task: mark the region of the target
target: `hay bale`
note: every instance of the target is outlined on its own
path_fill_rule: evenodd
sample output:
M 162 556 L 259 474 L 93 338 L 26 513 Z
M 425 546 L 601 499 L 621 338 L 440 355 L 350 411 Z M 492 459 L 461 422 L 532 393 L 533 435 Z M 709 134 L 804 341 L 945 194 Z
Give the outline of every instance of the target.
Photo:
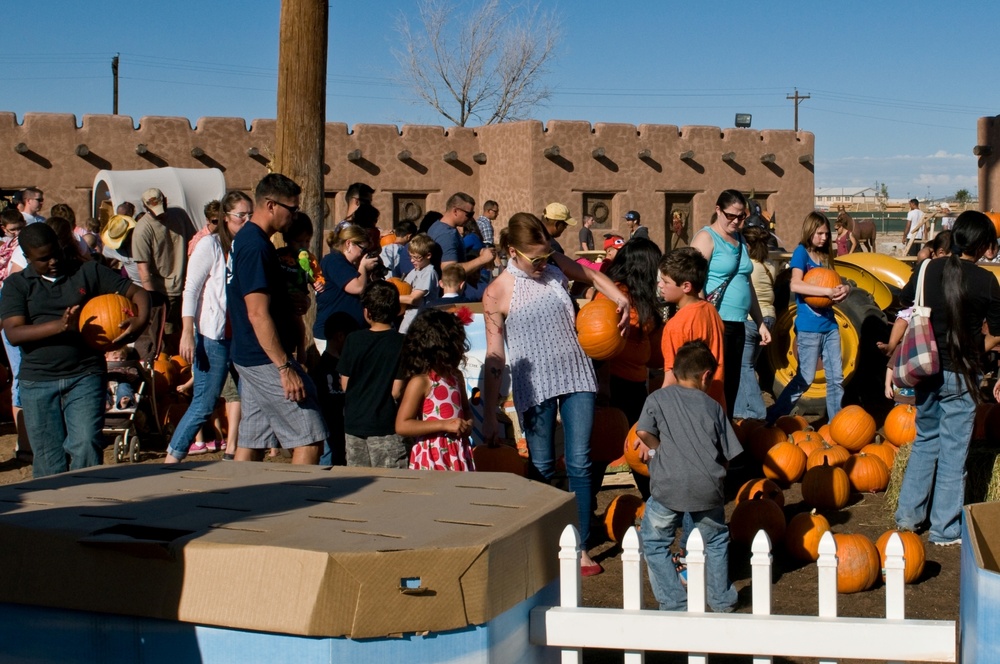
M 901 446 L 896 454 L 889 481 L 884 497 L 883 508 L 885 516 L 891 527 L 895 527 L 895 513 L 897 508 L 901 486 L 912 448 L 912 444 Z

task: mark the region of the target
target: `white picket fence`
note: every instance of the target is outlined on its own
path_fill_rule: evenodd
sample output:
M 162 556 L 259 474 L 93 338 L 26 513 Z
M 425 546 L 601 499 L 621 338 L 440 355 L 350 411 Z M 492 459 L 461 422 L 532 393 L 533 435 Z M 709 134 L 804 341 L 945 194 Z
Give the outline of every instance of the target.
M 562 664 L 582 664 L 582 647 L 624 650 L 624 664 L 642 664 L 645 651 L 688 652 L 691 664 L 706 664 L 709 653 L 754 655 L 753 664 L 771 663 L 773 656 L 820 658 L 822 664 L 834 664 L 839 659 L 956 662 L 956 622 L 904 619 L 904 563 L 902 542 L 893 534 L 886 548 L 886 618 L 850 618 L 837 616 L 837 562 L 835 541 L 830 533 L 824 534 L 819 547 L 818 616 L 771 615 L 772 560 L 770 540 L 765 532 L 759 532 L 751 545 L 752 614 L 737 613 L 723 614 L 706 613 L 705 555 L 703 538 L 694 529 L 687 540 L 688 606 L 687 613 L 642 609 L 644 567 L 638 532 L 631 527 L 622 542 L 623 602 L 622 609 L 580 607 L 579 536 L 574 526 L 567 526 L 560 539 L 560 607 L 535 607 L 530 618 L 530 642 L 560 648 Z

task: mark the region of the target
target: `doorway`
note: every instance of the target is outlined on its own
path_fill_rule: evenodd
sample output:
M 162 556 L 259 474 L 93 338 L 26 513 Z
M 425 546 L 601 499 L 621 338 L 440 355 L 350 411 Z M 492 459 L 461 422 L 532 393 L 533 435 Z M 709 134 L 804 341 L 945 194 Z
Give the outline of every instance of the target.
M 671 192 L 665 194 L 665 213 L 664 226 L 665 250 L 669 252 L 676 248 L 690 245 L 690 240 L 694 233 L 692 229 L 693 203 L 694 193 L 681 193 Z M 675 229 L 673 221 L 676 215 L 679 219 L 679 231 Z

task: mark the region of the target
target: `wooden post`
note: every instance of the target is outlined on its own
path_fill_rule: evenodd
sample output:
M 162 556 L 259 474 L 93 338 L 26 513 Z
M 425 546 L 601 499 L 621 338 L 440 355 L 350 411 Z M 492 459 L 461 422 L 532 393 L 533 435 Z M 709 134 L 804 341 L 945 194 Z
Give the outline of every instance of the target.
M 324 228 L 324 191 L 323 172 L 325 137 L 325 114 L 328 26 L 328 3 L 324 0 L 282 0 L 280 18 L 280 40 L 278 69 L 276 143 L 271 171 L 282 173 L 297 182 L 303 189 L 299 206 L 314 222 L 313 254 L 322 255 Z M 281 246 L 280 236 L 276 235 L 276 245 Z

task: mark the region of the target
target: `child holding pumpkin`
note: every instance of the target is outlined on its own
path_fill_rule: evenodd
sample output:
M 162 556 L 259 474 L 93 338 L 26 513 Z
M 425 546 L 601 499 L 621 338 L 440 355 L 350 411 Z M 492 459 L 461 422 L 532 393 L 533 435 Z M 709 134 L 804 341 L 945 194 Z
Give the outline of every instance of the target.
M 455 314 L 436 309 L 427 309 L 416 316 L 405 339 L 402 354 L 402 376 L 406 384 L 396 418 L 396 431 L 399 435 L 413 437 L 416 441 L 410 452 L 409 469 L 472 471 L 474 467 L 468 436 L 471 431 L 471 411 L 461 369 L 466 348 L 466 337 L 463 323 Z
M 738 597 L 728 575 L 729 532 L 725 522 L 723 486 L 728 464 L 742 449 L 721 405 L 707 394 L 719 362 L 701 339 L 686 343 L 677 350 L 672 369 L 675 383 L 654 392 L 647 397 L 636 428 L 638 437 L 651 449 L 649 465 L 651 496 L 647 501 L 642 523 L 642 539 L 652 588 L 661 610 L 686 611 L 687 597 L 670 551 L 682 516 L 689 517 L 705 541 L 707 601 L 713 612 L 732 612 Z
M 804 220 L 800 243 L 796 248 L 790 261 L 792 273 L 790 288 L 795 295 L 797 305 L 795 323 L 798 347 L 798 371 L 768 412 L 767 423 L 772 425 L 778 418 L 791 412 L 799 399 L 813 382 L 820 357 L 822 357 L 825 373 L 827 416 L 830 420 L 840 411 L 843 394 L 843 379 L 839 329 L 831 305 L 843 301 L 850 294 L 850 286 L 844 283 L 831 287 L 805 283 L 804 278 L 810 270 L 821 267 L 830 268 L 832 264 L 832 247 L 829 222 L 823 214 L 813 211 Z M 810 296 L 825 297 L 833 301 L 825 307 L 812 306 L 805 299 Z

